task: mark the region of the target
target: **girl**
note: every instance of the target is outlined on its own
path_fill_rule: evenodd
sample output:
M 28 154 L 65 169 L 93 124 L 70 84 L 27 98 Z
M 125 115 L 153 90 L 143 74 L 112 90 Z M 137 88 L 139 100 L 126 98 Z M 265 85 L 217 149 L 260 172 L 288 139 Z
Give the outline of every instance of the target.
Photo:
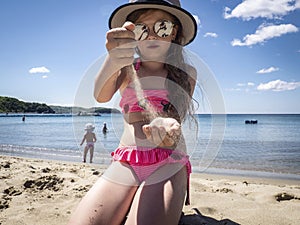
M 94 149 L 94 143 L 97 141 L 95 133 L 93 132 L 95 128 L 93 124 L 89 123 L 88 122 L 85 126 L 85 129 L 86 133 L 84 135 L 82 140 L 80 144 L 82 146 L 85 141 L 86 141 L 86 146 L 84 147 L 83 162 L 86 163 L 86 157 L 89 150 L 90 152 L 90 163 L 94 162 L 93 161 Z
M 113 12 L 109 21 L 111 30 L 107 32 L 106 47 L 109 53 L 99 73 L 96 78 L 94 94 L 98 102 L 108 102 L 116 92 L 120 91 L 122 97 L 120 103 L 124 117 L 124 132 L 121 138 L 119 147 L 112 153 L 113 161 L 107 170 L 82 200 L 71 218 L 69 224 L 76 225 L 95 224 L 99 225 L 140 224 L 144 225 L 164 224 L 173 225 L 178 224 L 186 195 L 186 204 L 189 204 L 188 187 L 188 181 L 191 168 L 183 136 L 181 132 L 181 124 L 187 115 L 191 115 L 193 111 L 191 99 L 195 84 L 196 74 L 195 70 L 184 62 L 182 51 L 182 46 L 186 45 L 194 39 L 196 34 L 196 23 L 192 15 L 180 7 L 179 1 L 155 1 L 139 0 L 132 3 L 122 5 Z M 134 57 L 136 52 L 139 56 L 136 60 Z M 135 64 L 132 70 L 131 64 Z

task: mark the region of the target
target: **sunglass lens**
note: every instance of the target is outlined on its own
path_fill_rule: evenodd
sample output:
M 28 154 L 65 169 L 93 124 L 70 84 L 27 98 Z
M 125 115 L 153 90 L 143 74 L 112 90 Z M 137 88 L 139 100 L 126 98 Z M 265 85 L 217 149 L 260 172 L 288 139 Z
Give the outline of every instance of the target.
M 135 28 L 133 31 L 135 35 L 135 40 L 139 41 L 140 40 L 145 40 L 147 38 L 149 31 L 148 32 L 148 27 L 146 25 L 142 24 L 137 24 L 136 23 Z
M 154 24 L 154 32 L 160 37 L 169 37 L 167 36 L 171 35 L 173 28 L 173 23 L 170 21 L 159 21 Z

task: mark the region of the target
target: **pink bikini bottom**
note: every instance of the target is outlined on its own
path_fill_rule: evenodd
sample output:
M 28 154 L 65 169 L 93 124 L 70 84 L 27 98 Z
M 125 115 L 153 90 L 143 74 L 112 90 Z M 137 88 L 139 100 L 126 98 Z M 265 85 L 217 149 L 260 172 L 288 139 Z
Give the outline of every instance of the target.
M 90 148 L 94 147 L 94 142 L 87 142 L 86 145 L 89 149 Z
M 189 194 L 189 184 L 191 169 L 191 164 L 189 160 L 189 156 L 181 151 L 161 148 L 154 148 L 135 146 L 123 146 L 118 148 L 112 153 L 113 161 L 127 162 L 132 168 L 140 181 L 140 182 L 144 181 L 154 172 L 163 165 L 175 163 L 179 163 L 186 166 L 187 172 L 187 195 L 185 205 L 190 205 Z

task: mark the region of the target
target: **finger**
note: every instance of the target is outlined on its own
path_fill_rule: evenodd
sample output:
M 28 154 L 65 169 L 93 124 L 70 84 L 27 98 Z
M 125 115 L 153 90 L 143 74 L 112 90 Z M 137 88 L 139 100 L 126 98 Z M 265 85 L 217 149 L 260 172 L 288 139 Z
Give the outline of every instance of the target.
M 108 51 L 110 51 L 116 48 L 123 48 L 125 49 L 130 48 L 134 51 L 137 45 L 136 41 L 132 39 L 126 38 L 111 38 L 111 37 L 106 40 L 106 47 Z
M 128 58 L 133 57 L 135 53 L 134 49 L 128 48 L 130 49 L 114 49 L 109 52 L 110 56 L 114 58 Z
M 159 146 L 162 147 L 170 147 L 174 145 L 174 141 L 171 136 L 169 136 L 166 132 L 166 134 L 163 138 L 163 139 L 160 144 Z
M 136 46 L 137 46 L 137 42 L 131 39 L 115 39 L 116 43 L 117 43 L 116 48 L 122 48 L 127 49 L 129 48 L 135 50 Z
M 110 51 L 116 48 L 126 48 L 124 49 L 128 48 L 135 49 L 136 45 L 137 47 L 136 41 L 134 41 L 131 39 L 125 39 L 119 38 L 117 39 L 107 39 L 106 43 L 106 47 L 108 51 Z
M 170 125 L 168 130 L 167 130 L 170 135 L 176 134 L 180 134 L 181 132 L 181 125 L 175 120 L 176 121 L 172 121 Z
M 174 145 L 175 143 L 175 142 L 171 136 L 167 135 L 166 135 L 163 141 L 163 145 L 166 146 L 168 146 L 169 147 Z
M 127 29 L 123 27 L 119 28 L 114 28 L 110 30 L 106 33 L 106 38 L 109 39 L 120 38 L 124 38 L 133 39 L 134 41 L 135 36 L 133 32 L 133 31 Z
M 152 127 L 151 138 L 152 136 L 152 142 L 157 145 L 161 145 L 162 141 L 163 141 L 159 133 L 159 130 L 156 128 L 153 129 Z
M 147 139 L 151 139 L 151 129 L 150 125 L 144 125 L 142 128 L 143 131 Z
M 162 127 L 161 126 L 158 130 L 158 133 L 159 137 L 161 140 L 162 142 L 166 137 L 167 133 L 165 129 Z
M 130 21 L 126 21 L 123 25 L 122 27 L 128 29 L 126 30 L 133 31 L 135 29 L 135 25 L 131 22 Z
M 181 133 L 181 127 L 177 125 L 173 125 L 175 126 L 172 126 L 168 132 L 168 134 L 172 136 L 175 135 L 180 135 Z

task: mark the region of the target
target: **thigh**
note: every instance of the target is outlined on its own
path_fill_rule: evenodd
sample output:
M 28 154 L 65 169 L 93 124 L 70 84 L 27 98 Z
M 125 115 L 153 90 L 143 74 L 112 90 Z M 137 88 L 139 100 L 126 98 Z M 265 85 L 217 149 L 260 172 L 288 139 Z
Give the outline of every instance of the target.
M 93 154 L 94 152 L 94 147 L 90 147 L 89 150 L 90 150 L 90 154 Z
M 86 195 L 81 201 L 72 216 L 70 220 L 69 225 L 100 225 L 104 224 L 106 225 L 121 224 L 125 217 L 128 211 L 137 189 L 137 182 L 132 174 L 131 169 L 126 165 L 124 165 L 118 162 L 114 162 L 108 169 L 108 173 L 104 173 L 89 191 Z M 115 174 L 119 174 L 117 173 L 124 175 L 120 182 L 116 179 L 119 177 Z M 124 177 L 127 176 L 126 185 L 124 182 Z
M 141 224 L 145 225 L 149 224 L 153 225 L 160 224 L 177 225 L 181 214 L 185 196 L 186 191 L 187 177 L 186 167 L 178 164 L 170 164 L 164 166 L 160 168 L 153 174 L 149 178 L 150 182 L 146 181 L 141 185 L 136 194 L 130 210 L 126 224 L 130 225 L 137 224 Z M 161 179 L 161 173 L 168 174 L 172 174 L 171 177 L 167 178 L 163 181 L 159 180 L 155 182 L 157 176 Z M 170 171 L 177 171 L 175 174 Z

